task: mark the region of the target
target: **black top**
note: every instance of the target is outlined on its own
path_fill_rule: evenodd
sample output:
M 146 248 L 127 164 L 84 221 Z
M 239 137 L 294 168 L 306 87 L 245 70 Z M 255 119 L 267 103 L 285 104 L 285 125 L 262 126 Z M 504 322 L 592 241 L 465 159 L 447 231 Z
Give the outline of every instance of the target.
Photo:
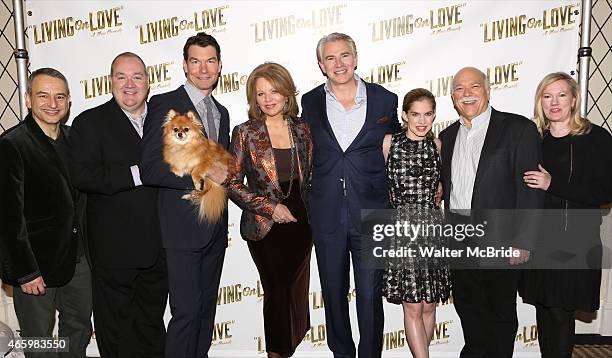
M 274 156 L 275 158 L 278 175 L 279 184 L 280 183 L 290 180 L 291 176 L 291 148 L 279 149 L 281 148 L 273 148 Z M 295 179 L 299 177 L 297 159 L 294 159 L 294 163 L 293 178 Z
M 547 191 L 546 208 L 565 208 L 565 200 L 568 200 L 569 208 L 581 209 L 586 208 L 595 208 L 612 202 L 612 151 L 612 136 L 600 126 L 592 125 L 591 131 L 583 135 L 566 136 L 558 138 L 553 137 L 550 133 L 546 132 L 543 141 L 543 156 L 544 167 L 551 175 L 551 182 Z

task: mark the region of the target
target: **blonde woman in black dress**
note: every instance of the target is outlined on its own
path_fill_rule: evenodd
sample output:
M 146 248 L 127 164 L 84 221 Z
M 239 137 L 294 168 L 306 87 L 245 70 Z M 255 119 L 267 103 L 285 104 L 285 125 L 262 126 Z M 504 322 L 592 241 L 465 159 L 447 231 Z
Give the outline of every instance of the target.
M 441 166 L 439 157 L 440 141 L 434 138 L 431 130 L 435 115 L 436 104 L 434 96 L 427 90 L 419 88 L 410 91 L 404 96 L 402 117 L 405 131 L 385 137 L 383 151 L 387 160 L 387 173 L 389 182 L 390 200 L 392 207 L 397 210 L 399 218 L 413 224 L 441 224 L 441 215 L 435 197 L 439 186 Z M 403 308 L 405 333 L 412 355 L 416 358 L 429 358 L 429 344 L 432 338 L 435 322 L 436 303 L 448 300 L 450 293 L 450 277 L 448 265 L 440 259 L 420 257 L 391 260 L 383 278 L 383 294 L 390 303 L 401 304 Z M 418 247 L 441 247 L 441 237 L 420 237 L 413 242 L 400 237 L 391 241 L 392 248 L 411 246 L 418 251 Z
M 537 171 L 527 171 L 523 178 L 528 187 L 541 189 L 546 192 L 544 207 L 545 211 L 540 238 L 532 259 L 539 267 L 525 272 L 519 291 L 525 302 L 535 305 L 540 349 L 543 358 L 570 358 L 573 350 L 575 329 L 574 314 L 576 310 L 593 312 L 599 309 L 600 297 L 602 246 L 600 235 L 601 214 L 599 206 L 612 203 L 612 136 L 604 129 L 581 117 L 579 111 L 581 98 L 578 83 L 566 73 L 558 72 L 545 76 L 536 89 L 534 109 L 535 120 L 542 137 L 543 162 Z

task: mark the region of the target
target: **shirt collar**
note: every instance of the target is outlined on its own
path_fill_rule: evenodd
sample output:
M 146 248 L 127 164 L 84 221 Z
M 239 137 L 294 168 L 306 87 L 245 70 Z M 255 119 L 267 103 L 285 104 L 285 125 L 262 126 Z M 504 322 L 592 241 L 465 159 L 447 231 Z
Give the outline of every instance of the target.
M 205 98 L 211 96 L 211 93 L 207 96 L 205 95 L 197 88 L 191 83 L 187 80 L 184 86 L 184 87 L 190 99 L 194 105 L 195 106 L 199 103 Z
M 148 110 L 147 104 L 145 101 L 144 106 L 144 110 L 142 114 L 138 115 L 134 115 L 130 113 L 122 108 L 121 109 L 127 117 L 131 120 L 138 122 L 143 123 L 146 117 Z
M 485 111 L 480 114 L 472 119 L 471 122 L 472 127 L 469 129 L 475 129 L 487 126 L 490 119 L 491 113 L 491 107 L 492 106 L 488 105 Z M 464 119 L 465 118 L 461 117 L 459 119 L 460 124 L 467 129 L 468 129 Z
M 357 82 L 357 89 L 355 99 L 355 104 L 360 104 L 367 100 L 367 93 L 364 81 L 355 73 L 354 78 Z M 327 80 L 324 85 L 324 89 L 326 93 L 332 97 L 333 99 L 337 101 L 337 98 L 331 90 L 330 80 Z

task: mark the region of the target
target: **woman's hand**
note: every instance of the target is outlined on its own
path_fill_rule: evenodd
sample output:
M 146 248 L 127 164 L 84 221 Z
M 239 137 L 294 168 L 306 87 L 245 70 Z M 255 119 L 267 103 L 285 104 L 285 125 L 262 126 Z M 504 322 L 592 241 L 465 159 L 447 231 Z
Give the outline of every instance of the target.
M 272 215 L 272 218 L 274 222 L 278 223 L 297 222 L 297 219 L 293 216 L 288 208 L 284 205 L 280 203 L 278 203 L 275 208 Z
M 551 175 L 538 163 L 538 171 L 528 171 L 524 173 L 523 179 L 527 186 L 532 188 L 541 189 L 545 191 L 547 190 L 550 184 L 551 180 Z

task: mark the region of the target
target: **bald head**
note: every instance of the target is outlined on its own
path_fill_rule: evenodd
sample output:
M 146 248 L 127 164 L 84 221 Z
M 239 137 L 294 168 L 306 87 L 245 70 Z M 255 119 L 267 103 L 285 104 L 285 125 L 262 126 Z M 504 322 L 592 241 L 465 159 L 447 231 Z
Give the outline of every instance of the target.
M 478 69 L 473 67 L 466 67 L 459 70 L 453 78 L 452 85 L 452 98 L 455 108 L 460 116 L 465 120 L 468 125 L 471 125 L 471 120 L 488 109 L 490 94 L 490 87 L 486 75 Z

